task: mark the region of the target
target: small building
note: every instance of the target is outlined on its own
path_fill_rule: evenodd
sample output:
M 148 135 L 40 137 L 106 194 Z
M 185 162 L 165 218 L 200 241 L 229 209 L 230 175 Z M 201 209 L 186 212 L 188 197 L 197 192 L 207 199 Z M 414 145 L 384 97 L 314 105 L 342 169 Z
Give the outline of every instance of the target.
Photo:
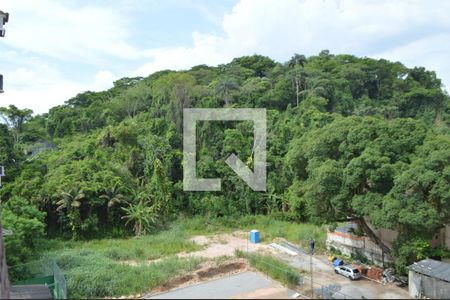
M 447 299 L 450 295 L 450 263 L 447 263 L 430 259 L 426 259 L 409 266 L 409 296 L 416 298 L 422 298 Z

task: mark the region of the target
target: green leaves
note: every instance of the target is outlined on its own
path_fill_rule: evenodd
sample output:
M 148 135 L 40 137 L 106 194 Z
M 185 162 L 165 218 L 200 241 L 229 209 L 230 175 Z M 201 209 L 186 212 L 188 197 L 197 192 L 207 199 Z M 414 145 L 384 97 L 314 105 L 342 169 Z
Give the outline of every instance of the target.
M 442 224 L 450 222 L 450 173 L 449 150 L 450 101 L 434 72 L 419 68 L 408 69 L 400 63 L 356 57 L 351 55 L 334 55 L 325 50 L 316 56 L 294 55 L 290 61 L 283 64 L 259 55 L 241 57 L 219 67 L 197 66 L 188 71 L 161 71 L 147 77 L 125 78 L 116 81 L 113 88 L 102 92 L 84 92 L 40 116 L 31 117 L 31 111 L 12 107 L 0 109 L 0 113 L 9 127 L 0 124 L 0 165 L 7 166 L 7 176 L 0 192 L 4 202 L 19 197 L 48 213 L 47 226 L 59 234 L 69 233 L 74 237 L 85 237 L 123 225 L 122 218 L 140 235 L 180 214 L 202 214 L 214 216 L 229 216 L 260 213 L 288 215 L 299 220 L 321 223 L 351 218 L 368 218 L 372 224 L 397 230 L 405 237 L 430 237 Z M 219 108 L 224 106 L 239 107 L 263 107 L 267 109 L 268 123 L 267 141 L 268 193 L 254 193 L 223 161 L 232 153 L 236 153 L 249 167 L 253 168 L 253 125 L 248 122 L 199 122 L 197 126 L 197 176 L 205 178 L 223 178 L 222 191 L 214 193 L 187 193 L 182 190 L 183 171 L 182 136 L 183 109 L 189 107 Z M 40 143 L 50 143 L 53 149 L 32 157 L 27 154 L 39 148 Z
M 138 237 L 144 234 L 148 233 L 155 223 L 156 217 L 155 207 L 147 206 L 149 205 L 142 200 L 135 204 L 130 204 L 129 207 L 122 208 L 125 214 L 122 218 L 127 220 L 126 224 L 133 223 L 133 229 L 135 233 Z
M 13 235 L 9 236 L 4 239 L 6 246 L 8 265 L 13 266 L 22 263 L 29 259 L 33 255 L 33 251 L 37 245 L 40 239 L 44 237 L 45 227 L 44 223 L 45 213 L 40 211 L 25 199 L 20 197 L 13 197 L 5 204 L 0 208 L 2 225 L 5 229 L 9 229 L 13 231 Z

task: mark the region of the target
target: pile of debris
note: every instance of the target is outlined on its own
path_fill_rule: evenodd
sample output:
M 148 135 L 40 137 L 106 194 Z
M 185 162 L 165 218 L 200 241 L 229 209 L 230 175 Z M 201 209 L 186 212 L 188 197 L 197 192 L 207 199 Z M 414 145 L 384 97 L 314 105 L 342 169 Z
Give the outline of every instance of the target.
M 381 268 L 375 267 L 371 267 L 367 269 L 367 274 L 366 276 L 370 279 L 374 280 L 381 283 L 383 275 L 383 271 Z
M 383 284 L 390 283 L 394 282 L 396 278 L 394 276 L 394 270 L 393 268 L 389 268 L 385 270 L 384 269 L 382 276 L 383 274 L 383 278 L 382 280 Z

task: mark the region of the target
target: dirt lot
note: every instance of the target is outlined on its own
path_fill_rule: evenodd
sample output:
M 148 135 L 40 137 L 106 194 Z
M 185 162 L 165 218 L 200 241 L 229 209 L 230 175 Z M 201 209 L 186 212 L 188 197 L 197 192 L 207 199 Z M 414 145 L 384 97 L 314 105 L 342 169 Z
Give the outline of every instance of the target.
M 314 279 L 315 284 L 314 288 L 316 294 L 335 292 L 327 297 L 343 298 L 346 296 L 357 299 L 366 298 L 395 299 L 393 298 L 409 298 L 408 293 L 406 289 L 399 288 L 394 285 L 384 285 L 365 279 L 355 281 L 351 281 L 340 275 L 334 274 L 334 268 L 328 260 L 326 256 L 316 255 L 312 258 L 313 263 Z M 220 256 L 233 256 L 235 249 L 246 250 L 253 252 L 258 252 L 269 253 L 283 260 L 292 266 L 298 269 L 309 273 L 310 269 L 310 260 L 308 255 L 302 254 L 292 256 L 274 249 L 268 245 L 262 244 L 252 244 L 247 242 L 247 233 L 243 232 L 235 232 L 232 234 L 225 234 L 212 237 L 202 236 L 193 237 L 192 240 L 197 243 L 206 247 L 203 250 L 188 254 L 182 254 L 182 256 L 196 256 L 208 258 L 212 258 Z M 305 286 L 305 291 L 309 289 L 309 276 L 304 278 Z
M 247 237 L 248 233 L 238 231 L 231 234 L 221 234 L 213 236 L 196 236 L 190 239 L 194 242 L 205 247 L 204 249 L 196 252 L 186 253 L 179 254 L 178 256 L 183 257 L 187 257 L 191 256 L 198 257 L 210 258 L 214 258 L 222 256 L 234 256 L 234 254 L 236 249 L 244 251 L 255 252 L 272 252 L 273 249 L 269 246 L 264 244 L 253 244 L 249 242 Z
M 355 299 L 372 298 L 386 299 L 409 298 L 407 290 L 391 285 L 384 285 L 365 279 L 352 281 L 340 275 L 335 274 L 332 264 L 328 261 L 326 256 L 316 255 L 312 258 L 313 265 L 314 291 L 315 295 L 338 299 L 351 298 Z M 213 259 L 226 256 L 234 257 L 235 248 L 245 251 L 271 254 L 307 274 L 303 277 L 303 286 L 295 290 L 305 295 L 311 295 L 310 274 L 310 260 L 309 255 L 299 253 L 294 256 L 275 249 L 265 244 L 253 244 L 248 242 L 248 233 L 238 231 L 231 234 L 221 234 L 213 236 L 195 236 L 190 239 L 202 246 L 202 250 L 189 253 L 180 253 L 178 257 L 202 257 L 208 259 Z M 241 261 L 237 262 L 233 257 L 226 262 L 231 263 L 231 267 L 213 267 L 207 263 L 203 268 L 193 274 L 174 279 L 154 290 L 152 294 L 187 287 L 228 277 L 233 274 L 245 272 L 249 267 Z M 280 286 L 263 285 L 259 288 L 255 287 L 250 290 L 242 290 L 242 287 L 236 287 L 235 293 L 223 287 L 225 293 L 231 298 L 288 298 L 285 288 L 280 290 Z M 202 293 L 203 287 L 199 287 L 188 291 Z M 137 262 L 125 262 L 133 265 Z M 168 294 L 176 297 L 177 293 L 172 294 Z
M 181 253 L 176 256 L 181 258 L 192 257 L 202 257 L 206 259 L 212 259 L 223 256 L 234 257 L 235 250 L 238 249 L 244 251 L 264 253 L 274 253 L 274 249 L 268 245 L 262 244 L 251 244 L 247 239 L 248 233 L 237 231 L 230 234 L 220 234 L 212 236 L 196 236 L 189 239 L 203 247 L 203 249 L 195 252 L 185 253 Z M 141 262 L 130 260 L 125 260 L 120 263 L 135 266 L 139 265 Z M 157 259 L 155 260 L 150 260 L 145 263 L 149 264 L 160 261 L 162 259 Z

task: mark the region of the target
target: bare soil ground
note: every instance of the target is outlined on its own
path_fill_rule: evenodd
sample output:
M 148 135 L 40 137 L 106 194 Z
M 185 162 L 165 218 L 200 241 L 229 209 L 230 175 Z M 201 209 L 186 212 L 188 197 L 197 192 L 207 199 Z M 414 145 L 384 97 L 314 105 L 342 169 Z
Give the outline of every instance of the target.
M 203 249 L 198 251 L 187 253 L 179 253 L 177 256 L 181 258 L 194 257 L 201 257 L 207 259 L 213 259 L 224 256 L 233 257 L 236 249 L 244 251 L 255 252 L 269 253 L 273 252 L 273 248 L 267 245 L 261 244 L 252 244 L 247 240 L 248 233 L 239 231 L 237 231 L 230 234 L 220 234 L 212 236 L 195 236 L 189 239 L 192 241 L 203 247 Z M 158 262 L 162 259 L 158 259 L 154 260 L 150 260 L 143 262 L 132 260 L 127 260 L 121 261 L 121 263 L 133 266 L 137 266 L 142 263 L 150 264 L 153 263 Z
M 197 283 L 206 281 L 213 280 L 234 274 L 246 271 L 248 268 L 248 264 L 246 260 L 240 259 L 234 259 L 234 260 L 221 264 L 212 266 L 210 262 L 204 263 L 200 269 L 191 274 L 184 275 L 173 278 L 160 286 L 153 289 L 152 293 L 159 293 L 166 292 L 173 289 L 177 288 L 177 289 Z
M 270 246 L 262 244 L 253 244 L 248 241 L 248 233 L 238 231 L 231 234 L 221 234 L 213 236 L 196 236 L 191 238 L 192 241 L 205 247 L 205 248 L 199 251 L 188 253 L 182 253 L 177 256 L 182 257 L 193 257 L 214 258 L 222 256 L 234 256 L 235 251 L 236 249 L 244 251 L 255 252 L 270 252 L 273 250 Z
M 178 254 L 178 257 L 201 257 L 207 259 L 200 269 L 190 274 L 174 278 L 168 282 L 153 290 L 152 294 L 164 292 L 205 282 L 243 272 L 249 269 L 245 260 L 234 259 L 234 254 L 236 249 L 244 251 L 264 253 L 273 255 L 301 271 L 305 272 L 304 285 L 296 291 L 306 295 L 311 295 L 311 289 L 309 283 L 310 259 L 309 255 L 303 254 L 292 256 L 277 250 L 268 245 L 262 244 L 253 244 L 248 241 L 248 233 L 239 231 L 230 234 L 220 234 L 212 236 L 195 236 L 190 239 L 204 248 L 195 252 Z M 325 255 L 315 255 L 312 257 L 314 276 L 314 294 L 329 293 L 336 298 L 350 297 L 355 299 L 370 298 L 388 299 L 397 298 L 409 298 L 407 290 L 393 285 L 383 285 L 364 279 L 355 282 L 334 273 L 334 268 Z M 238 295 L 234 298 L 284 299 L 289 298 L 285 288 L 281 287 L 269 287 Z M 139 265 L 137 261 L 125 261 L 121 263 L 133 265 Z M 226 257 L 223 263 L 218 263 L 217 258 Z M 156 261 L 155 260 L 144 262 L 150 264 Z

